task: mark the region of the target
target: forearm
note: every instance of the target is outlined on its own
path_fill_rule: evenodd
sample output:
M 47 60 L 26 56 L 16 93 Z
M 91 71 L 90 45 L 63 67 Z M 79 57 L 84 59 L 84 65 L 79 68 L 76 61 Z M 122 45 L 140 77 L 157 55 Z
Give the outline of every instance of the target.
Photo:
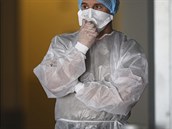
M 57 93 L 61 91 L 65 91 L 67 89 L 73 89 L 70 87 L 74 87 L 75 86 L 70 84 L 74 82 L 74 81 L 78 79 L 79 76 L 84 73 L 85 69 L 85 55 L 84 55 L 75 48 L 72 48 L 72 50 L 68 51 L 68 53 L 64 56 L 60 58 L 52 58 L 49 60 L 46 59 L 42 61 L 42 63 L 35 68 L 34 71 L 34 72 L 43 86 L 45 86 L 50 92 Z
M 144 87 L 141 80 L 137 80 L 131 79 L 129 77 L 123 80 L 125 83 L 121 84 L 117 83 L 102 81 L 104 82 L 96 82 L 82 83 L 78 85 L 77 84 L 75 89 L 76 95 L 76 97 L 87 106 L 92 109 L 98 111 L 105 111 L 110 113 L 117 114 L 127 115 L 130 111 L 132 107 L 139 99 L 143 91 Z M 117 79 L 116 82 L 118 81 Z

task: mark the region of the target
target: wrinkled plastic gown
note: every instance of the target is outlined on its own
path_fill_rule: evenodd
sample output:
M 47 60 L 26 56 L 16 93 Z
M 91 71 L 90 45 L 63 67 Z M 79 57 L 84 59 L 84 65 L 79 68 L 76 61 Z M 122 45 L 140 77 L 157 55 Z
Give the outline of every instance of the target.
M 79 50 L 74 47 L 76 45 L 78 32 L 69 34 L 65 34 L 54 37 L 47 53 L 43 60 L 34 70 L 34 71 L 46 93 L 49 98 L 56 98 L 55 115 L 56 123 L 55 128 L 58 129 L 122 129 L 127 122 L 131 109 L 138 101 L 147 83 L 147 61 L 141 47 L 133 40 L 128 38 L 122 33 L 114 31 L 110 34 L 104 35 L 101 39 L 97 39 L 94 44 L 89 50 L 86 55 L 82 54 Z M 79 91 L 75 92 L 75 86 L 79 83 L 85 84 Z

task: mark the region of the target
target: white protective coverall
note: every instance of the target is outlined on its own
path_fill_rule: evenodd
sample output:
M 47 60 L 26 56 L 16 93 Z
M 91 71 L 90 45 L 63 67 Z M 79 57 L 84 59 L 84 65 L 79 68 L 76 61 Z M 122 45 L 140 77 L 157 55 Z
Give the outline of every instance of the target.
M 49 98 L 56 98 L 55 114 L 56 124 L 55 129 L 122 129 L 127 122 L 131 109 L 138 101 L 148 81 L 148 68 L 147 61 L 142 49 L 136 41 L 132 39 L 128 39 L 127 36 L 120 32 L 114 31 L 110 34 L 106 34 L 101 38 L 96 40 L 93 45 L 85 55 L 76 48 L 78 32 L 68 34 L 58 35 L 53 38 L 48 51 L 42 62 L 34 69 L 34 71 L 46 93 Z M 77 86 L 80 88 L 76 90 Z

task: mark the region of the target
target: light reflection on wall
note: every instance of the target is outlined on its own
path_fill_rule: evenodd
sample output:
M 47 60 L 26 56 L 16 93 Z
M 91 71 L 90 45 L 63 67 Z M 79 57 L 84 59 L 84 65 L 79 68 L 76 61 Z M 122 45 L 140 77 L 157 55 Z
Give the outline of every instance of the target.
M 77 0 L 20 0 L 19 13 L 20 22 L 19 31 L 20 43 L 21 67 L 22 83 L 21 87 L 22 105 L 25 117 L 25 129 L 53 129 L 55 124 L 54 117 L 54 101 L 56 100 L 51 99 L 47 99 L 47 98 L 40 85 L 33 73 L 33 68 L 40 63 L 48 48 L 52 38 L 56 35 L 66 32 L 72 32 L 78 29 L 78 25 L 77 14 L 78 9 Z

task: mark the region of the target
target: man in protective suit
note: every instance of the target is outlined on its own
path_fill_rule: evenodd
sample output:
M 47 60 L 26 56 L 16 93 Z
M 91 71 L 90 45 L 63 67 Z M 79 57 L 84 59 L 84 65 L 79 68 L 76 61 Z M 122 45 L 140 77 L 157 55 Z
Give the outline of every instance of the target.
M 125 35 L 123 33 L 113 30 L 112 25 L 112 20 L 118 9 L 119 4 L 119 0 L 78 0 L 79 8 L 78 16 L 79 20 L 79 23 L 81 27 L 79 31 L 73 33 L 58 35 L 53 38 L 48 51 L 43 60 L 34 70 L 34 71 L 46 93 L 49 98 L 56 98 L 55 115 L 56 122 L 55 129 L 122 129 L 127 122 L 132 108 L 138 101 L 148 81 L 147 61 L 144 52 L 138 43 L 134 40 L 129 38 Z

